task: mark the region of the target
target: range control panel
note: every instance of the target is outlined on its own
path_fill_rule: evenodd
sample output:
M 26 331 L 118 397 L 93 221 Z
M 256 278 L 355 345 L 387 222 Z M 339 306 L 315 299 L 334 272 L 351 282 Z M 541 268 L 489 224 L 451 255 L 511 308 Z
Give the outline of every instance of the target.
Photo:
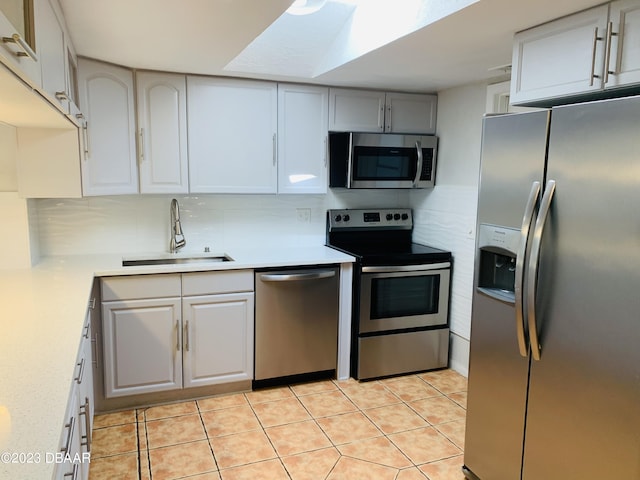
M 376 228 L 383 229 L 412 229 L 412 213 L 411 209 L 403 208 L 394 208 L 392 209 L 350 209 L 328 210 L 328 214 L 329 230 L 340 229 Z

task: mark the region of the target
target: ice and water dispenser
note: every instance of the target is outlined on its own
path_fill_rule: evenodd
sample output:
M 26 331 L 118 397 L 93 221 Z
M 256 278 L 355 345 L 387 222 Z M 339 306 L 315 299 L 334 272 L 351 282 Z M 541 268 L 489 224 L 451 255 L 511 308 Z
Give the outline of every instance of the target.
M 478 290 L 485 294 L 497 299 L 511 303 L 515 303 L 516 254 L 520 240 L 520 230 L 506 227 L 486 224 L 481 224 L 478 233 L 478 253 L 479 257 Z

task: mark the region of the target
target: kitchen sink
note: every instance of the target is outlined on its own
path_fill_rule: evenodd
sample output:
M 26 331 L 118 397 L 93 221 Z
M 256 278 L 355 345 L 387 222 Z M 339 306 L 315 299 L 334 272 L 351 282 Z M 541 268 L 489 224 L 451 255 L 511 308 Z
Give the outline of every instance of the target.
M 234 261 L 231 257 L 226 254 L 216 254 L 212 255 L 182 256 L 169 256 L 149 257 L 123 258 L 122 263 L 122 267 L 131 266 L 171 265 L 188 264 L 198 264 Z

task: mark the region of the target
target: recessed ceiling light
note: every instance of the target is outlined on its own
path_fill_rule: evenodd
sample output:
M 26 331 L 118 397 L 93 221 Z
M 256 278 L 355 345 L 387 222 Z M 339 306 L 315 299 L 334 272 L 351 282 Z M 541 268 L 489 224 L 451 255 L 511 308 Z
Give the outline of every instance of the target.
M 295 0 L 293 4 L 289 8 L 286 12 L 293 15 L 305 15 L 313 13 L 319 10 L 323 7 L 327 0 Z

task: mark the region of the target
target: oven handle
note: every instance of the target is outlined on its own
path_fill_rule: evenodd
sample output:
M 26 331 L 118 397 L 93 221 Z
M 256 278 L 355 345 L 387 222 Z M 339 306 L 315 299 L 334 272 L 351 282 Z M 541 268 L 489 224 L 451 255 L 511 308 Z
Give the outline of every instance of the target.
M 362 267 L 362 273 L 384 273 L 399 272 L 422 271 L 437 270 L 450 268 L 451 264 L 450 262 L 444 262 L 440 263 L 427 264 L 415 265 L 386 266 L 368 266 Z

